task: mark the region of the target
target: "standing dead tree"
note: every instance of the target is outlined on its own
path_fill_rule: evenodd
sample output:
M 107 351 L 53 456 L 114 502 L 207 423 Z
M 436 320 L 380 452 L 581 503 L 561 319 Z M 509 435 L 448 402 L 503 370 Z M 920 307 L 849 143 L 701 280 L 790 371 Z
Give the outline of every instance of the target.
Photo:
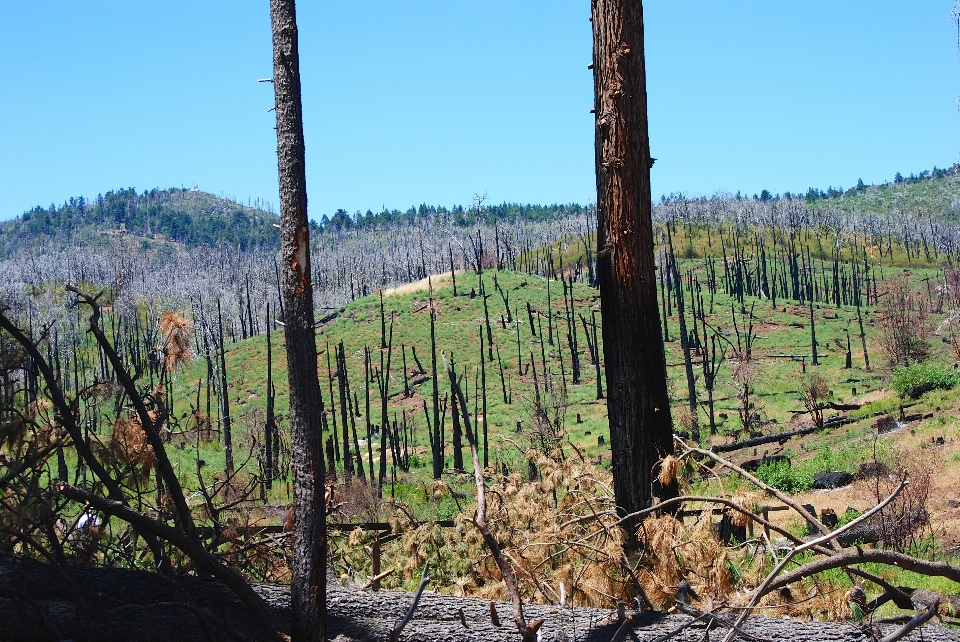
M 326 523 L 323 492 L 325 480 L 320 418 L 322 411 L 318 373 L 307 201 L 297 26 L 294 0 L 270 0 L 273 41 L 273 62 L 281 223 L 281 285 L 290 394 L 290 418 L 295 511 L 291 597 L 293 615 L 292 640 L 302 642 L 326 639 Z
M 671 412 L 665 377 L 665 359 L 662 347 L 651 215 L 650 172 L 653 162 L 650 154 L 647 115 L 642 2 L 621 0 L 594 0 L 592 4 L 595 134 L 597 191 L 597 267 L 600 286 L 604 359 L 608 391 L 608 411 L 616 503 L 627 515 L 651 504 L 657 477 L 655 463 L 673 452 Z M 657 492 L 663 499 L 677 494 L 675 486 L 658 488 Z M 634 541 L 635 524 L 628 524 L 629 540 Z

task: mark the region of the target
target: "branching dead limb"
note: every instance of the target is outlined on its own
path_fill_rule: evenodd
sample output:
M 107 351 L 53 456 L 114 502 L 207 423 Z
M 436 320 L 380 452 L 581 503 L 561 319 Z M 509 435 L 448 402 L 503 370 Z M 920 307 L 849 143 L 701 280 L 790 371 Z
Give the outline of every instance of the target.
M 887 564 L 928 576 L 942 576 L 960 584 L 960 569 L 944 562 L 932 562 L 915 558 L 895 551 L 872 549 L 859 549 L 846 551 L 805 564 L 776 578 L 765 587 L 764 594 L 771 592 L 811 575 L 827 570 L 846 567 L 853 564 L 870 563 Z
M 655 514 L 672 505 L 685 502 L 700 502 L 721 504 L 739 512 L 761 525 L 784 536 L 795 544 L 804 544 L 803 540 L 786 530 L 772 523 L 760 516 L 748 510 L 734 501 L 721 497 L 699 496 L 680 496 L 666 500 L 648 508 L 623 517 L 613 525 L 620 525 L 630 518 L 645 517 Z
M 916 615 L 899 629 L 881 639 L 880 642 L 895 642 L 901 639 L 907 635 L 912 631 L 930 620 L 937 612 L 939 603 L 936 601 L 927 605 L 926 611 L 922 612 L 918 610 Z
M 79 456 L 89 469 L 106 488 L 109 496 L 115 501 L 126 503 L 126 498 L 118 482 L 109 474 L 101 461 L 95 456 L 78 423 L 76 415 L 64 395 L 53 370 L 34 342 L 28 337 L 7 317 L 4 308 L 0 310 L 0 328 L 9 333 L 14 340 L 31 356 L 34 365 L 41 373 L 47 386 L 49 396 L 57 413 L 57 417 L 70 436 Z M 151 550 L 157 562 L 160 571 L 165 574 L 172 574 L 172 569 L 160 543 L 152 533 L 140 533 Z
M 512 602 L 514 619 L 523 642 L 537 642 L 537 633 L 545 621 L 537 619 L 528 625 L 523 614 L 523 606 L 515 578 L 511 568 L 487 523 L 486 487 L 478 452 L 477 440 L 471 426 L 468 404 L 455 375 L 444 355 L 443 359 L 455 396 L 453 402 L 460 404 L 465 430 L 471 450 L 477 493 L 477 510 L 473 522 L 480 532 L 484 540 L 500 570 Z
M 110 363 L 117 377 L 133 404 L 140 422 L 141 427 L 154 451 L 157 469 L 166 484 L 166 489 L 174 503 L 177 524 L 189 538 L 200 544 L 196 529 L 179 480 L 168 457 L 158 428 L 165 421 L 167 412 L 163 407 L 157 417 L 152 417 L 137 389 L 134 381 L 128 373 L 116 351 L 100 327 L 99 321 L 101 314 L 100 305 L 95 297 L 71 285 L 67 285 L 66 289 L 75 294 L 80 300 L 91 308 L 89 331 L 94 336 Z
M 785 556 L 754 592 L 753 596 L 749 603 L 740 614 L 735 623 L 735 627 L 739 627 L 750 615 L 762 596 L 768 592 L 771 585 L 793 557 L 803 551 L 811 549 L 829 542 L 842 533 L 847 531 L 870 518 L 895 499 L 909 483 L 904 480 L 887 498 L 871 509 L 855 519 L 834 531 L 824 528 L 828 532 L 820 537 L 795 547 Z M 736 628 L 732 628 L 724 638 L 724 642 L 730 642 L 736 633 Z
M 238 573 L 226 566 L 195 542 L 180 531 L 144 515 L 120 502 L 100 497 L 84 489 L 60 481 L 55 488 L 57 493 L 79 502 L 85 502 L 98 511 L 115 516 L 129 523 L 138 530 L 145 531 L 178 547 L 196 563 L 197 567 L 211 574 L 234 592 L 237 596 L 258 618 L 265 628 L 269 627 L 270 617 L 269 609 L 263 600 Z
M 690 446 L 680 438 L 675 436 L 675 440 L 684 450 L 684 454 L 695 453 L 712 459 L 740 475 L 758 487 L 762 489 L 793 509 L 808 522 L 815 525 L 822 535 L 828 535 L 832 532 L 818 520 L 815 515 L 812 515 L 797 502 L 778 489 L 763 482 L 745 470 L 711 451 Z M 827 538 L 823 543 L 829 543 L 833 538 Z M 839 548 L 838 544 L 833 546 Z
M 391 642 L 398 642 L 400 634 L 412 618 L 424 590 L 431 578 L 427 574 L 428 568 L 425 564 L 421 579 L 410 606 L 402 620 L 395 626 L 391 633 Z

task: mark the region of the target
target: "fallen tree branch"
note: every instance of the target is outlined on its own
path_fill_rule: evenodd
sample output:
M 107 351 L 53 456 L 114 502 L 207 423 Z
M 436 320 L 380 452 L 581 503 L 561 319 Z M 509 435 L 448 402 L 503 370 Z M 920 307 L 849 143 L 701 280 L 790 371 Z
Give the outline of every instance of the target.
M 400 634 L 410 621 L 415 611 L 424 590 L 431 578 L 427 575 L 428 565 L 425 564 L 421 579 L 410 606 L 402 620 L 395 626 L 391 633 L 391 642 L 398 642 Z
M 85 502 L 98 511 L 115 516 L 129 523 L 137 529 L 146 531 L 176 546 L 192 559 L 199 568 L 211 574 L 236 594 L 239 599 L 256 615 L 265 628 L 269 626 L 270 616 L 268 608 L 264 601 L 236 571 L 232 570 L 181 531 L 146 516 L 119 502 L 101 497 L 81 488 L 59 481 L 55 487 L 56 493 L 79 502 Z
M 898 630 L 882 638 L 879 642 L 895 642 L 901 639 L 907 635 L 912 631 L 925 623 L 933 617 L 937 612 L 939 603 L 935 601 L 927 606 L 927 610 L 922 613 L 918 612 L 910 621 L 905 624 Z
M 674 440 L 685 450 L 684 454 L 695 453 L 711 458 L 734 472 L 736 472 L 755 485 L 778 499 L 785 504 L 793 509 L 809 523 L 813 523 L 822 534 L 828 535 L 832 532 L 818 520 L 815 515 L 811 515 L 803 506 L 776 488 L 765 483 L 745 470 L 711 451 L 691 446 L 675 435 Z M 831 543 L 834 547 L 839 548 L 830 536 L 823 543 Z M 855 523 L 859 523 L 863 520 L 858 518 Z
M 852 564 L 871 563 L 887 564 L 929 576 L 942 576 L 960 584 L 960 568 L 941 562 L 932 562 L 919 559 L 894 551 L 875 549 L 843 551 L 832 556 L 805 564 L 775 579 L 765 589 L 766 594 L 808 576 L 835 568 L 842 568 Z
M 451 369 L 444 354 L 443 359 L 455 397 L 452 401 L 460 404 L 464 426 L 472 454 L 475 481 L 477 489 L 477 511 L 472 521 L 481 533 L 484 540 L 500 570 L 512 604 L 514 619 L 523 642 L 537 642 L 538 632 L 545 620 L 539 619 L 527 624 L 524 615 L 522 602 L 514 575 L 496 539 L 488 527 L 486 519 L 486 488 L 478 453 L 477 439 L 471 427 L 468 405 L 455 374 Z
M 894 491 L 888 497 L 868 511 L 833 532 L 828 531 L 825 535 L 795 547 L 785 556 L 755 591 L 752 598 L 735 622 L 735 627 L 739 627 L 750 615 L 762 597 L 768 592 L 771 585 L 793 557 L 801 552 L 830 542 L 838 535 L 865 521 L 878 512 L 895 499 L 908 484 L 908 481 L 902 481 Z M 730 632 L 726 635 L 723 642 L 731 642 L 736 632 L 736 628 L 732 628 Z
M 159 428 L 167 417 L 167 411 L 161 405 L 159 415 L 155 418 L 150 415 L 134 381 L 125 368 L 119 356 L 100 326 L 101 308 L 96 298 L 71 285 L 67 285 L 66 289 L 74 294 L 91 308 L 89 331 L 95 338 L 111 365 L 118 380 L 123 387 L 135 408 L 141 427 L 154 452 L 156 469 L 166 485 L 166 490 L 173 502 L 175 509 L 174 514 L 177 525 L 196 544 L 200 544 L 191 513 L 187 504 L 182 487 L 166 452 L 163 440 L 159 433 Z
M 710 450 L 718 453 L 727 452 L 731 452 L 751 447 L 777 442 L 784 443 L 794 437 L 803 436 L 817 431 L 822 429 L 816 426 L 774 434 L 751 438 L 746 440 L 713 446 Z

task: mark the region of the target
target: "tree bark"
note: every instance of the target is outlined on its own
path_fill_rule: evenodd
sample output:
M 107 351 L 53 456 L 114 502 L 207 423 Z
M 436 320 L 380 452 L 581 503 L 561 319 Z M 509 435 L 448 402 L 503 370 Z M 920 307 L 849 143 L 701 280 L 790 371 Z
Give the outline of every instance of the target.
M 638 0 L 592 0 L 596 129 L 595 128 L 598 232 L 598 271 L 603 321 L 603 344 L 608 393 L 608 408 L 615 496 L 618 507 L 625 515 L 649 506 L 654 493 L 655 464 L 660 458 L 673 452 L 671 419 L 657 299 L 651 216 L 650 173 L 651 162 L 647 125 L 642 6 Z M 663 499 L 676 495 L 675 487 L 657 490 Z M 633 535 L 633 523 L 625 527 Z
M 238 598 L 218 583 L 187 576 L 174 579 L 175 585 L 152 573 L 110 568 L 72 568 L 73 573 L 83 593 L 100 642 L 131 640 L 158 642 L 174 639 L 185 642 L 236 641 L 231 632 L 260 639 L 250 631 L 260 623 L 288 632 L 290 619 L 288 586 L 261 583 L 252 587 L 271 608 L 269 622 L 259 622 Z M 57 639 L 85 640 L 85 631 L 75 609 L 75 598 L 51 566 L 31 561 L 10 562 L 0 557 L 0 617 L 4 639 L 13 642 L 51 640 L 51 635 L 40 623 L 27 595 L 42 611 L 45 622 L 59 634 Z M 429 591 L 424 593 L 413 618 L 404 630 L 403 639 L 412 642 L 517 642 L 517 628 L 491 624 L 490 601 L 441 595 Z M 392 591 L 359 590 L 334 583 L 329 584 L 330 607 L 328 634 L 344 642 L 385 640 L 408 607 L 411 594 Z M 530 617 L 546 619 L 541 631 L 543 640 L 565 639 L 571 642 L 609 642 L 620 625 L 607 609 L 569 608 L 530 604 L 523 609 Z M 865 639 L 857 624 L 818 622 L 753 616 L 742 627 L 748 633 L 770 639 L 802 640 L 812 642 Z M 680 614 L 626 612 L 634 616 L 630 639 L 645 642 L 667 639 L 695 640 L 704 638 L 706 624 L 702 622 L 689 627 L 692 617 Z M 957 638 L 954 630 L 929 625 L 903 638 L 908 641 L 944 642 Z M 501 614 L 510 613 L 511 604 L 497 601 L 496 608 Z M 458 608 L 463 611 L 467 628 L 457 621 Z M 897 627 L 880 624 L 881 631 L 888 632 Z M 6 588 L 19 592 L 16 602 Z M 686 636 L 676 630 L 687 623 Z
M 297 28 L 294 0 L 270 0 L 272 29 L 278 166 L 281 215 L 281 283 L 290 392 L 291 466 L 293 474 L 295 513 L 291 591 L 292 621 L 292 641 L 325 640 L 326 618 L 325 596 L 326 538 L 324 502 L 324 467 L 321 443 L 321 404 L 318 374 L 310 261 L 309 235 Z

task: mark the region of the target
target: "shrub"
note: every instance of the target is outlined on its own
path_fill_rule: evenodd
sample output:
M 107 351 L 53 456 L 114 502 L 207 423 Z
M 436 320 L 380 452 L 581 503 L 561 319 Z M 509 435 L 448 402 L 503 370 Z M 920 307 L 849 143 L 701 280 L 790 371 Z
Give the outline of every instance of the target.
M 893 374 L 892 385 L 897 392 L 902 395 L 907 391 L 927 384 L 932 389 L 951 389 L 960 383 L 960 374 L 937 365 L 925 363 L 915 363 L 910 365 L 895 369 Z
M 933 331 L 930 323 L 926 298 L 913 290 L 907 279 L 902 276 L 887 283 L 878 308 L 878 319 L 880 323 L 878 340 L 889 361 L 892 366 L 902 365 L 907 366 L 912 363 L 924 361 L 929 354 L 929 338 Z
M 807 471 L 793 468 L 784 460 L 759 467 L 757 471 L 757 477 L 765 483 L 786 493 L 792 494 L 808 490 L 813 486 L 813 474 Z

